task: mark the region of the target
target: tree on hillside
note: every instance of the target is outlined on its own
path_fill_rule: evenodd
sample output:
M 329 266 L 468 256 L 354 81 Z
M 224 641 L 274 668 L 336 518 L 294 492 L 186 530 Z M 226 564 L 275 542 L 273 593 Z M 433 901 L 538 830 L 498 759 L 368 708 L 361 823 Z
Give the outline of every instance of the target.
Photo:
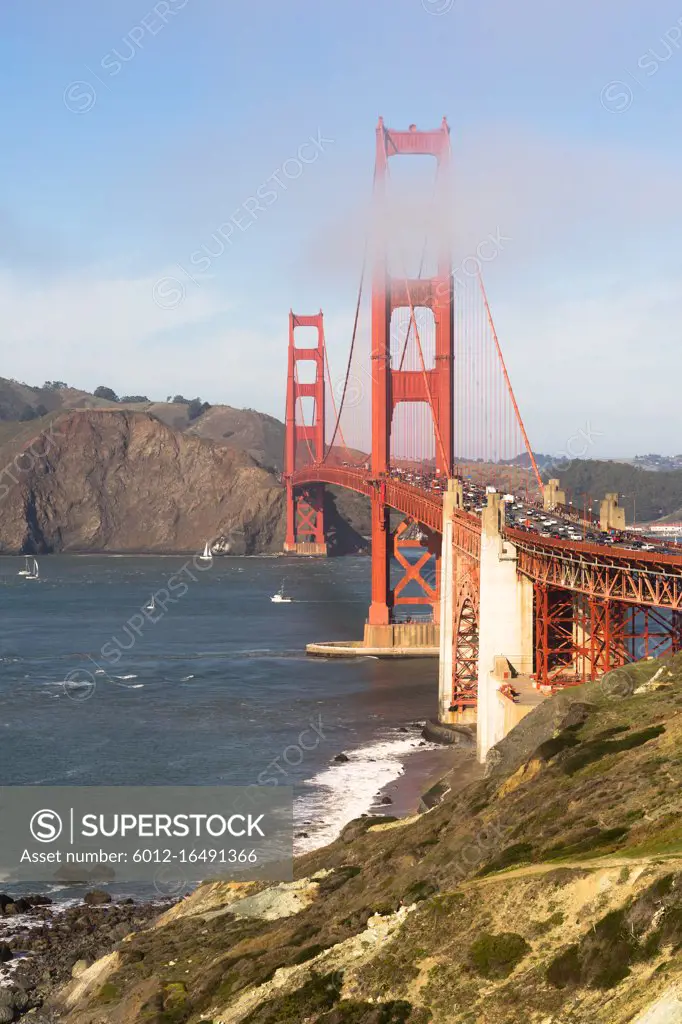
M 192 421 L 198 418 L 211 408 L 210 404 L 207 401 L 202 403 L 201 399 L 198 397 L 191 400 L 188 407 L 188 417 L 190 421 Z
M 189 400 L 188 400 L 181 395 L 175 395 L 172 399 L 172 404 L 189 404 Z
M 98 386 L 94 392 L 94 396 L 98 398 L 107 400 L 118 403 L 119 399 L 115 392 L 110 388 L 103 386 Z
M 46 381 L 43 386 L 43 389 L 52 391 L 64 389 L 68 388 L 68 384 L 64 382 L 60 381 Z
M 150 400 L 147 396 L 139 395 L 128 395 L 120 397 L 119 401 L 125 403 L 136 403 L 149 402 Z

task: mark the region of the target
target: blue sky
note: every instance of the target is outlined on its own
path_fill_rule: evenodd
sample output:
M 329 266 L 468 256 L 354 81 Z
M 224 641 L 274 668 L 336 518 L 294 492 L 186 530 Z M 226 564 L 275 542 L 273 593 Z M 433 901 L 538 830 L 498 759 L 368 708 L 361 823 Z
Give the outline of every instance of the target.
M 340 374 L 352 320 L 373 163 L 374 130 L 379 113 L 392 127 L 436 127 L 445 113 L 451 126 L 455 176 L 453 252 L 456 264 L 496 230 L 511 240 L 485 273 L 502 345 L 533 444 L 539 450 L 561 452 L 573 434 L 590 426 L 592 456 L 682 450 L 679 422 L 682 188 L 679 97 L 682 93 L 682 6 L 665 0 L 644 7 L 640 0 L 525 0 L 513 6 L 506 0 L 347 0 L 343 3 L 200 0 L 118 0 L 111 2 L 4 0 L 0 12 L 0 70 L 3 100 L 0 163 L 0 320 L 4 343 L 0 374 L 33 383 L 56 378 L 90 389 L 100 384 L 157 397 L 179 392 L 283 415 L 287 312 L 325 310 L 330 354 Z M 212 236 L 229 222 L 232 232 L 221 253 Z M 274 191 L 249 218 L 248 199 Z M 205 244 L 215 255 L 200 262 Z

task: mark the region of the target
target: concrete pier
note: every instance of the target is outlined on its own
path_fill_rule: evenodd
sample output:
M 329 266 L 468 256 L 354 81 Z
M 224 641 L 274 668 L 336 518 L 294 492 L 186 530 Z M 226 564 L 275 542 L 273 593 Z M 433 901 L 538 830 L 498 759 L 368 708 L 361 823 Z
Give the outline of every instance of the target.
M 503 539 L 504 505 L 498 493 L 489 493 L 487 506 L 482 514 L 479 574 L 477 705 L 476 712 L 477 758 L 484 763 L 488 750 L 503 738 L 544 695 L 534 690 L 530 676 L 533 666 L 533 588 L 531 582 L 517 573 L 517 553 L 514 545 Z M 443 502 L 443 544 L 441 556 L 439 678 L 439 721 L 449 726 L 460 721 L 458 713 L 450 710 L 453 697 L 454 650 L 457 642 L 455 615 L 466 594 L 457 594 L 466 584 L 466 573 L 471 571 L 453 549 L 454 515 L 462 501 L 461 484 L 451 480 Z
M 322 543 L 314 542 L 297 542 L 289 543 L 285 542 L 284 547 L 284 553 L 304 556 L 317 557 L 327 557 L 327 546 L 326 542 Z
M 543 488 L 543 506 L 545 510 L 552 510 L 558 505 L 566 505 L 566 496 L 565 491 L 560 488 L 560 481 L 556 478 L 551 478 Z
M 440 597 L 439 678 L 438 713 L 439 721 L 448 725 L 454 724 L 453 714 L 450 710 L 453 691 L 453 655 L 454 633 L 454 572 L 455 556 L 453 548 L 453 516 L 455 508 L 461 505 L 462 486 L 460 481 L 448 480 L 448 489 L 443 496 L 443 524 L 441 562 Z
M 415 648 L 432 649 L 437 655 L 439 644 L 439 626 L 433 622 L 422 622 L 414 621 L 409 623 L 403 622 L 394 623 L 387 625 L 374 625 L 367 623 L 365 627 L 363 644 L 367 648 L 380 648 L 389 649 L 402 648 L 406 649 Z
M 526 716 L 549 696 L 535 688 L 533 680 L 529 676 L 521 675 L 509 680 L 508 663 L 506 659 L 497 659 L 491 676 L 498 681 L 499 687 L 496 693 L 496 704 L 494 720 L 493 745 L 501 741 Z
M 600 528 L 606 532 L 610 530 L 624 531 L 626 527 L 625 518 L 625 511 L 619 504 L 619 494 L 614 492 L 612 493 L 607 493 L 600 504 Z
M 360 641 L 324 641 L 311 643 L 305 646 L 307 654 L 320 657 L 357 657 L 370 656 L 383 658 L 416 657 L 437 658 L 439 653 L 438 641 L 439 629 L 437 624 L 430 622 L 414 622 L 410 623 L 396 623 L 385 626 L 374 626 L 366 623 L 364 640 Z
M 365 657 L 388 658 L 438 658 L 438 646 L 410 646 L 376 647 L 368 646 L 362 641 L 329 641 L 306 644 L 306 652 L 309 656 L 332 658 Z
M 533 665 L 533 589 L 531 581 L 517 574 L 517 554 L 515 546 L 502 538 L 501 532 L 504 516 L 504 507 L 498 493 L 489 493 L 487 506 L 482 514 L 481 558 L 480 565 L 478 720 L 477 752 L 480 761 L 484 761 L 488 751 L 497 741 L 498 727 L 498 703 L 496 695 L 501 681 L 495 676 L 496 658 L 505 659 L 509 666 L 510 675 L 531 674 Z

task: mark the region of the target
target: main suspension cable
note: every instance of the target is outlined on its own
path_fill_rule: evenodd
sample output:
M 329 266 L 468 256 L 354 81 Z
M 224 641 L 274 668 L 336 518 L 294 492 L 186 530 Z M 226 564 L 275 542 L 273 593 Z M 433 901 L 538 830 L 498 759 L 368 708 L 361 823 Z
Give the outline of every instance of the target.
M 542 478 L 518 407 L 499 342 L 481 273 L 479 268 L 478 275 L 478 280 L 483 299 L 487 317 L 491 330 L 496 350 L 520 430 L 539 486 L 542 491 L 543 484 Z

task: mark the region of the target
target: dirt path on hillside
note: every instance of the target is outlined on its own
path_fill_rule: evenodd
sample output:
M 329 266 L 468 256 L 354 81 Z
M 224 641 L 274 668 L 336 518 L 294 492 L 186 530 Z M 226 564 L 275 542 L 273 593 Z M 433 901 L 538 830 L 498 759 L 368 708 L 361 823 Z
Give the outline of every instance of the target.
M 657 863 L 679 862 L 682 866 L 682 853 L 662 854 L 639 857 L 618 856 L 598 858 L 587 860 L 564 860 L 528 865 L 469 880 L 458 888 L 478 887 L 505 881 L 511 878 L 522 878 L 545 874 L 563 869 L 575 869 L 592 871 L 607 868 L 615 868 L 645 866 Z

